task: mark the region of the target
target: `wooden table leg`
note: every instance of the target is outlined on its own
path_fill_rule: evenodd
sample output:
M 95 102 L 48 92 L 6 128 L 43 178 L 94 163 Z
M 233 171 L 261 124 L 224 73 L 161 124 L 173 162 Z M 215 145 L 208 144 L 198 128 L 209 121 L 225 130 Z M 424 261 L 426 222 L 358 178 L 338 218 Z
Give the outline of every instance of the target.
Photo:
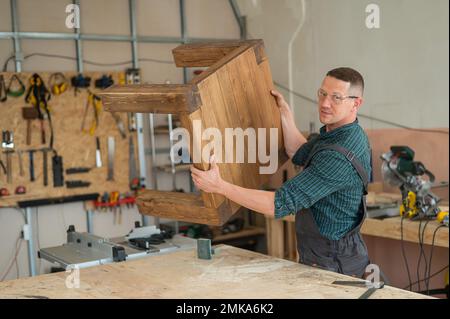
M 286 239 L 287 245 L 288 259 L 292 261 L 298 261 L 298 256 L 296 238 L 296 234 L 295 223 L 291 222 L 286 222 Z
M 271 218 L 266 218 L 266 233 L 267 239 L 268 255 L 280 258 L 284 258 L 285 247 L 284 242 L 284 220 L 278 220 Z

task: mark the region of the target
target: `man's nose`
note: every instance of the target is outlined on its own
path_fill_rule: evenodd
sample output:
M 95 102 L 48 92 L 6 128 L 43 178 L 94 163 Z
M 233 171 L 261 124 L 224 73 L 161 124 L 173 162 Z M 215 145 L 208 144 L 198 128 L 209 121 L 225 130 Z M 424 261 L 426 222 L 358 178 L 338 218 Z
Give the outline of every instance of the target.
M 319 102 L 319 106 L 322 108 L 331 108 L 331 102 L 328 96 L 327 97 L 323 99 Z

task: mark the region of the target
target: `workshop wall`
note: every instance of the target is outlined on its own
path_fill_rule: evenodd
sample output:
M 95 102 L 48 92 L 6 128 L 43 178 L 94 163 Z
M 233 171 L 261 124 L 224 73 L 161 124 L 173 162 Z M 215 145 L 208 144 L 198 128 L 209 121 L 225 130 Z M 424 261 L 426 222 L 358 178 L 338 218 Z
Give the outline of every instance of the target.
M 327 71 L 337 66 L 351 66 L 359 70 L 365 77 L 366 84 L 365 101 L 360 113 L 412 127 L 419 128 L 449 127 L 449 98 L 448 94 L 449 78 L 448 41 L 443 40 L 449 38 L 448 19 L 449 2 L 445 0 L 428 1 L 424 0 L 393 1 L 347 0 L 334 1 L 324 0 L 260 0 L 256 1 L 238 0 L 243 15 L 247 15 L 247 27 L 250 38 L 264 38 L 266 47 L 271 64 L 274 81 L 288 88 L 288 45 L 292 39 L 293 90 L 311 99 L 316 99 L 317 89 Z M 318 119 L 315 103 L 294 96 L 294 108 L 297 122 L 302 130 L 309 130 L 309 122 L 315 122 L 316 131 L 321 125 Z M 380 9 L 380 29 L 367 29 L 365 21 L 367 16 L 366 5 L 376 3 Z M 361 122 L 365 129 L 394 128 L 390 125 L 365 119 L 360 117 Z M 297 37 L 294 31 L 301 26 Z M 280 90 L 284 95 L 289 96 L 285 90 Z
M 239 39 L 239 29 L 228 1 L 216 0 L 188 0 L 186 4 L 187 33 L 189 37 Z M 72 224 L 81 232 L 86 231 L 86 214 L 82 203 L 67 204 L 39 207 L 36 220 L 39 238 L 36 238 L 37 248 L 61 245 L 66 241 L 66 231 L 68 226 Z M 80 0 L 82 33 L 129 35 L 128 1 L 118 0 Z M 178 0 L 136 0 L 137 30 L 139 36 L 180 36 L 180 20 Z M 18 0 L 19 30 L 37 32 L 58 32 L 71 33 L 74 31 L 65 27 L 65 7 L 68 2 L 53 0 Z M 139 43 L 137 56 L 141 59 L 152 59 L 160 62 L 140 61 L 141 79 L 143 83 L 183 83 L 183 72 L 172 63 L 163 63 L 173 61 L 171 51 L 177 44 L 159 44 Z M 127 42 L 93 41 L 83 41 L 82 48 L 84 62 L 84 71 L 123 71 L 132 64 L 127 62 L 118 66 L 104 65 L 96 65 L 88 62 L 113 63 L 131 61 L 131 45 Z M 16 242 L 24 223 L 24 218 L 20 211 L 13 209 L 0 209 L 0 241 L 5 244 L 0 245 L 0 277 L 6 269 L 14 256 Z M 93 230 L 96 235 L 107 237 L 117 237 L 127 233 L 141 217 L 136 208 L 123 208 L 122 224 L 114 224 L 112 213 L 106 212 L 94 213 L 93 222 Z M 27 40 L 20 41 L 24 55 L 32 53 L 56 54 L 75 57 L 75 41 L 49 40 Z M 64 71 L 76 71 L 76 60 L 32 56 L 22 63 L 23 72 Z M 28 276 L 28 262 L 26 242 L 24 240 L 17 257 L 19 271 L 13 266 L 6 279 Z M 0 31 L 11 31 L 11 25 L 9 1 L 0 0 Z M 13 52 L 13 42 L 9 40 L 0 40 L 0 62 L 1 66 Z M 172 190 L 171 174 L 161 172 L 158 176 L 158 188 L 165 190 Z M 190 186 L 188 172 L 177 173 L 176 187 L 189 190 Z M 159 148 L 169 149 L 168 135 L 156 135 L 156 143 Z M 40 274 L 49 272 L 51 265 L 47 262 L 38 260 L 38 268 Z M 161 153 L 157 157 L 157 165 L 170 163 L 168 154 Z M 167 123 L 167 117 L 159 114 L 156 118 L 156 125 Z M 7 71 L 14 71 L 14 62 L 10 61 Z M 150 148 L 146 139 L 146 154 L 150 156 Z M 150 180 L 151 176 L 148 166 L 147 170 Z M 220 15 L 210 13 L 220 11 Z M 192 69 L 187 76 L 192 77 Z M 148 117 L 144 116 L 144 121 L 148 121 Z M 149 136 L 146 130 L 143 135 Z

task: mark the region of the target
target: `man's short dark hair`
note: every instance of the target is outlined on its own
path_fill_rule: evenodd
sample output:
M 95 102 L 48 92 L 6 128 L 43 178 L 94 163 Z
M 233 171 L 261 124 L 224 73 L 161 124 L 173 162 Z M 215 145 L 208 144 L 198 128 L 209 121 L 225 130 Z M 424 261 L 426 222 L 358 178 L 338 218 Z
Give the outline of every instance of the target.
M 342 81 L 349 82 L 350 84 L 350 88 L 357 88 L 361 90 L 361 95 L 363 94 L 364 90 L 364 80 L 361 74 L 357 71 L 351 68 L 347 67 L 339 67 L 341 68 L 336 68 L 328 72 L 327 75 Z

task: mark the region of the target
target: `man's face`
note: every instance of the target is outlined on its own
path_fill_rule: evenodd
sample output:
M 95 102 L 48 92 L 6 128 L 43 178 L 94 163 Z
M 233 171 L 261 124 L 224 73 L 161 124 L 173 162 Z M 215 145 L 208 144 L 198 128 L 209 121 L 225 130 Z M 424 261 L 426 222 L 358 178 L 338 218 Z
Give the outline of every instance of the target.
M 346 98 L 344 97 L 353 96 L 361 96 L 355 92 L 351 92 L 355 90 L 350 90 L 350 83 L 326 75 L 319 90 L 318 104 L 320 121 L 322 124 L 326 125 L 329 130 L 333 129 L 352 122 L 356 119 L 357 111 L 362 102 L 362 98 Z M 345 99 L 338 99 L 340 98 L 345 98 Z

